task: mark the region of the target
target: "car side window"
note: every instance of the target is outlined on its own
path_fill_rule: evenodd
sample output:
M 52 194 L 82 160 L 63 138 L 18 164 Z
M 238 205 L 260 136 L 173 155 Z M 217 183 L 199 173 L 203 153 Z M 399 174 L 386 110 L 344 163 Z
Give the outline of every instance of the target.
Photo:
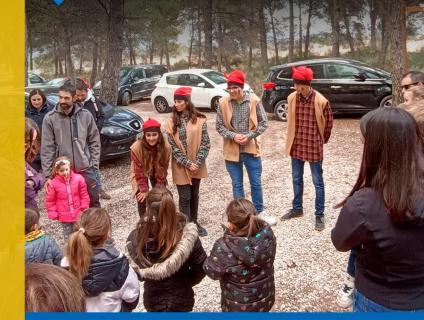
M 34 74 L 30 74 L 29 77 L 30 83 L 33 84 L 40 84 L 44 83 L 43 79 L 42 79 L 38 76 Z
M 150 78 L 154 76 L 155 74 L 153 69 L 145 69 L 146 77 L 146 78 Z
M 327 64 L 327 74 L 329 79 L 355 79 L 355 75 L 357 75 L 361 70 L 355 67 L 347 65 L 337 64 Z
M 177 85 L 184 86 L 191 86 L 190 74 L 179 74 L 177 80 Z
M 280 71 L 277 77 L 277 78 L 282 79 L 290 79 L 291 81 L 292 77 L 292 70 L 290 66 L 289 68 L 285 68 Z
M 174 85 L 178 85 L 178 79 L 179 75 L 170 75 L 166 77 L 166 80 L 167 84 Z
M 190 86 L 194 86 L 197 87 L 199 83 L 205 83 L 205 86 L 209 85 L 208 84 L 205 80 L 198 76 L 193 74 L 190 74 L 189 76 Z
M 313 72 L 313 78 L 314 80 L 321 79 L 325 79 L 324 69 L 324 65 L 322 64 L 316 64 L 312 65 L 308 65 L 307 67 L 311 68 Z
M 139 79 L 137 80 L 143 79 L 145 78 L 144 69 L 137 69 L 133 74 L 133 79 Z

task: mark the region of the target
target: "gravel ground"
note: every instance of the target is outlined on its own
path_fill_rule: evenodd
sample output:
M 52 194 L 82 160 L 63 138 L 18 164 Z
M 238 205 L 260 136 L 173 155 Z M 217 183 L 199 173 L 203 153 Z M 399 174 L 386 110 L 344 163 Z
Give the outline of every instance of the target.
M 306 312 L 345 311 L 336 305 L 335 298 L 344 278 L 348 255 L 336 251 L 331 242 L 330 233 L 340 211 L 332 207 L 347 195 L 356 179 L 361 157 L 361 145 L 358 118 L 339 118 L 335 120 L 330 142 L 325 146 L 323 169 L 326 195 L 325 230 L 321 232 L 314 231 L 314 204 L 315 194 L 309 167 L 305 167 L 304 182 L 304 209 L 305 215 L 301 218 L 278 223 L 273 229 L 277 239 L 277 250 L 275 262 L 276 301 L 272 310 L 284 312 L 302 311 Z M 222 236 L 221 218 L 227 204 L 233 198 L 230 179 L 226 171 L 222 154 L 222 139 L 215 130 L 215 113 L 207 110 L 203 110 L 207 116 L 212 149 L 207 160 L 209 175 L 207 179 L 202 180 L 200 191 L 199 221 L 208 231 L 208 235 L 201 240 L 208 255 L 215 240 Z M 286 133 L 286 123 L 277 121 L 273 116 L 269 114 L 269 129 L 262 135 L 263 157 L 263 173 L 264 203 L 267 213 L 279 217 L 291 208 L 292 190 L 290 159 L 282 155 Z M 104 163 L 101 167 L 104 189 L 112 196 L 112 200 L 102 201 L 102 206 L 107 209 L 112 218 L 112 234 L 120 250 L 124 250 L 125 241 L 130 231 L 135 227 L 138 216 L 135 200 L 131 199 L 131 189 L 129 181 L 129 156 Z M 219 282 L 206 278 L 195 289 L 195 301 L 194 311 L 211 312 L 220 311 L 220 291 Z M 170 114 L 158 114 L 148 100 L 131 104 L 128 108 L 141 115 L 145 120 L 152 116 L 163 124 L 168 118 Z M 52 234 L 63 246 L 60 223 L 47 220 L 43 202 L 44 196 L 42 193 L 39 198 L 42 211 L 42 223 L 46 232 Z M 250 199 L 250 190 L 246 173 L 244 178 L 246 195 Z M 177 202 L 178 196 L 175 186 L 169 186 Z M 137 311 L 145 311 L 141 299 Z

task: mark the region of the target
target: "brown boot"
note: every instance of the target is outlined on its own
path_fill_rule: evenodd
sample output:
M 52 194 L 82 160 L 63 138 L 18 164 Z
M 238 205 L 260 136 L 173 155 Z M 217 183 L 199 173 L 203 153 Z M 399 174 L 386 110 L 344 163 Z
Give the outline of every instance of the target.
M 108 194 L 102 189 L 99 194 L 99 196 L 101 199 L 110 200 L 111 198 L 112 197 Z

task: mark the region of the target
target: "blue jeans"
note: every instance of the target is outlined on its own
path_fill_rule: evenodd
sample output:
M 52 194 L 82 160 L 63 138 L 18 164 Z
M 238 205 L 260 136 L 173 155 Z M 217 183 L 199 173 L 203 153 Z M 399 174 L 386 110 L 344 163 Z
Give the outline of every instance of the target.
M 354 248 L 352 248 L 350 252 L 348 261 L 347 272 L 350 276 L 355 277 L 355 262 L 357 254 L 357 251 L 356 247 Z
M 243 185 L 243 163 L 246 168 L 251 188 L 251 193 L 252 201 L 258 213 L 261 213 L 263 210 L 263 196 L 261 178 L 262 168 L 261 157 L 255 157 L 251 154 L 245 153 L 240 153 L 240 160 L 237 162 L 229 161 L 225 161 L 227 171 L 230 175 L 232 181 L 232 185 L 233 195 L 234 199 L 245 198 L 245 195 Z
M 398 310 L 389 308 L 381 305 L 369 299 L 361 293 L 355 289 L 354 293 L 353 312 L 388 312 L 399 311 L 397 312 L 404 311 L 411 311 L 424 312 L 424 309 L 414 310 Z
M 299 160 L 300 159 L 291 158 L 292 174 L 293 188 L 294 194 L 294 198 L 292 203 L 293 209 L 298 211 L 303 209 L 303 177 L 304 167 L 305 161 Z M 316 198 L 315 199 L 315 215 L 323 217 L 324 213 L 324 209 L 325 197 L 322 165 L 322 161 L 318 162 L 310 162 L 310 168 L 312 176 L 313 183 L 315 187 Z

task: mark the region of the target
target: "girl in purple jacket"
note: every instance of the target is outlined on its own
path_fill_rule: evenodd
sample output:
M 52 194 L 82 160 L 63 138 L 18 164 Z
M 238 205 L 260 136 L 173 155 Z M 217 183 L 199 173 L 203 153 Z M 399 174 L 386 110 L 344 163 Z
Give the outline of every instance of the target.
M 35 158 L 39 151 L 40 143 L 40 134 L 39 129 L 37 125 L 33 120 L 29 118 L 25 118 L 25 208 L 33 209 L 38 211 L 38 207 L 35 199 L 39 190 L 43 187 L 44 179 L 42 175 L 33 168 L 30 164 Z
M 78 218 L 82 211 L 89 207 L 90 200 L 84 178 L 79 174 L 72 171 L 70 159 L 66 157 L 58 157 L 54 165 L 54 174 L 51 181 L 51 184 L 47 191 L 45 199 L 45 206 L 48 214 L 48 218 L 62 222 L 63 234 L 65 241 L 73 231 L 73 227 L 74 223 Z

